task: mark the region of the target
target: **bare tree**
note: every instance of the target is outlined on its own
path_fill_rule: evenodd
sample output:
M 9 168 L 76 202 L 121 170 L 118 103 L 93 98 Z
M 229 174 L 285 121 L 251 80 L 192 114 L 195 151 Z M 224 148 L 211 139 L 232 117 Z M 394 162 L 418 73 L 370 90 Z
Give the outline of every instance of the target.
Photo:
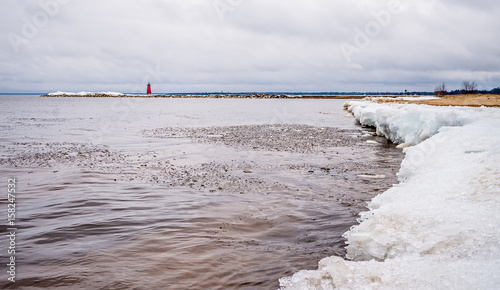
M 444 97 L 442 96 L 446 95 L 447 91 L 446 90 L 446 86 L 444 82 L 443 83 L 437 86 L 436 85 L 435 91 L 435 95 L 439 97 Z
M 474 81 L 465 81 L 462 83 L 463 89 L 463 93 L 467 94 L 471 94 L 475 92 L 477 88 L 477 83 Z
M 472 81 L 470 85 L 471 91 L 471 93 L 475 93 L 477 90 L 478 84 L 474 81 Z

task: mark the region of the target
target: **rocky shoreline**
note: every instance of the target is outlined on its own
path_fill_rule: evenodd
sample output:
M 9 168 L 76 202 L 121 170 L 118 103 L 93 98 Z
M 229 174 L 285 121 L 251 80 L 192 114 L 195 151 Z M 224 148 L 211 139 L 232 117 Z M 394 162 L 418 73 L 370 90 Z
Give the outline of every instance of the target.
M 163 94 L 141 95 L 110 93 L 50 93 L 52 94 L 41 95 L 41 97 L 86 97 L 109 98 L 224 98 L 253 99 L 362 99 L 367 96 L 353 95 L 297 95 L 275 94 L 267 94 L 263 93 L 253 94 L 213 94 L 201 95 L 195 94 L 191 95 L 177 94 L 167 95 Z

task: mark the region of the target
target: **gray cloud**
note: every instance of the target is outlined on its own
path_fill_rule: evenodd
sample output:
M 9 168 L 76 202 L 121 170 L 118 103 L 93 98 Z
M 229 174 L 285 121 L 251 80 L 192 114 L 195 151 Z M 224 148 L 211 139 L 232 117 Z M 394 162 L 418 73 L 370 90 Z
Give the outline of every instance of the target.
M 143 90 L 144 82 L 151 81 L 156 92 L 239 91 L 377 91 L 432 90 L 437 83 L 446 81 L 449 88 L 458 88 L 464 79 L 476 80 L 487 90 L 500 85 L 500 54 L 497 33 L 500 28 L 500 3 L 493 1 L 452 1 L 448 0 L 394 1 L 332 1 L 324 0 L 291 2 L 282 0 L 271 1 L 255 0 L 207 0 L 121 1 L 30 0 L 24 1 L 1 1 L 0 6 L 0 92 L 43 92 L 59 90 L 76 91 L 114 91 L 129 92 Z

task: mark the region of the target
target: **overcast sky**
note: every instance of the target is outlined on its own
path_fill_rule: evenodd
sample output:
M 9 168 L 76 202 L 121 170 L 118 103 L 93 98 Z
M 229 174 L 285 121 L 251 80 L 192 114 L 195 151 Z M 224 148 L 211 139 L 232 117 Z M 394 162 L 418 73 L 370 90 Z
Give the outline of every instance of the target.
M 153 85 L 153 92 L 260 91 L 392 91 L 417 90 L 432 91 L 438 83 L 446 82 L 448 90 L 458 89 L 463 80 L 475 80 L 483 90 L 500 86 L 500 1 L 496 0 L 231 0 L 39 0 L 14 1 L 0 1 L 0 92 L 106 91 L 143 92 L 148 81 Z

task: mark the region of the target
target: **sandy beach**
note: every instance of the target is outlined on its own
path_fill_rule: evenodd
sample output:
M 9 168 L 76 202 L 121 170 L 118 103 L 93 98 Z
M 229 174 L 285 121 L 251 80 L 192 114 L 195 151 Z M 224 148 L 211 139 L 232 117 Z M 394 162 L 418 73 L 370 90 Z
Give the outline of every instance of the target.
M 438 99 L 424 100 L 403 100 L 391 98 L 377 98 L 373 100 L 377 102 L 381 102 L 390 103 L 388 102 L 407 104 L 423 104 L 437 106 L 458 106 L 479 107 L 483 106 L 488 107 L 500 107 L 500 95 L 486 94 L 473 94 L 469 95 L 448 95 Z

